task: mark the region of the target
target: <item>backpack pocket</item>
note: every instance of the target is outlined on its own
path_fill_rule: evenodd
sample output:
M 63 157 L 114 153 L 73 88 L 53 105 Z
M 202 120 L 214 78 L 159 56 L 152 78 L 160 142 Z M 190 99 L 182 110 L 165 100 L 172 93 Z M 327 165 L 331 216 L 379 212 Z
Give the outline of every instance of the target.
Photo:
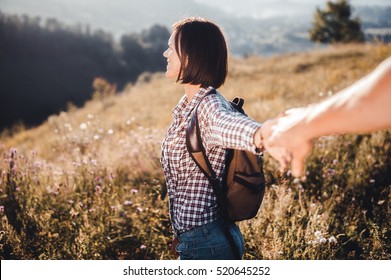
M 255 193 L 257 193 L 261 192 L 264 187 L 265 184 L 264 175 L 263 173 L 256 173 L 248 174 L 243 172 L 235 171 L 233 181 L 238 184 L 243 186 L 249 189 Z
M 240 172 L 235 172 L 233 180 L 230 185 L 227 189 L 226 196 L 226 209 L 228 218 L 235 221 L 239 221 L 255 217 L 261 205 L 263 198 L 265 190 L 265 182 L 263 173 L 256 173 L 248 174 Z

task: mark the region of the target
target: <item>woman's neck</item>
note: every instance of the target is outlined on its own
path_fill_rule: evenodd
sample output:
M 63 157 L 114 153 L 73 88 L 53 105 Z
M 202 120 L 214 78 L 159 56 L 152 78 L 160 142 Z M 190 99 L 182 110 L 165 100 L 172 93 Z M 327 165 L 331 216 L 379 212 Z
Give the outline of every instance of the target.
M 200 88 L 202 86 L 198 85 L 186 84 L 184 86 L 185 93 L 187 97 L 188 102 L 190 102 L 192 98 L 193 98 Z

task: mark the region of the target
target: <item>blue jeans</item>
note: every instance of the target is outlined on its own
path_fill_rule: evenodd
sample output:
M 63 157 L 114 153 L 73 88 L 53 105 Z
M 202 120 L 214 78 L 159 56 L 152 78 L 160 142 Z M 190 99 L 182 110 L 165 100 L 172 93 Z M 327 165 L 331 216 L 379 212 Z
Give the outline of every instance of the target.
M 241 257 L 244 251 L 244 240 L 239 228 L 235 223 L 229 223 L 220 219 L 215 221 L 195 228 L 183 233 L 178 236 L 180 242 L 176 249 L 180 256 L 180 260 L 225 260 L 236 259 L 234 252 L 224 231 L 225 226 L 228 226 L 229 231 L 234 240 L 236 248 L 237 247 Z

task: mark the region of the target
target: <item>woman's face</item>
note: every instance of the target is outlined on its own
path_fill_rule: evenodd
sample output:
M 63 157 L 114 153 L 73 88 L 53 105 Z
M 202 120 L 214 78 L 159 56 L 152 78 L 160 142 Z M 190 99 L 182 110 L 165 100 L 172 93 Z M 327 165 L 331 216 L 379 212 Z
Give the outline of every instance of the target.
M 167 60 L 167 67 L 165 75 L 168 78 L 177 78 L 180 70 L 181 65 L 179 57 L 176 49 L 175 48 L 175 32 L 173 32 L 170 37 L 168 41 L 168 47 L 166 51 L 164 51 L 163 55 Z

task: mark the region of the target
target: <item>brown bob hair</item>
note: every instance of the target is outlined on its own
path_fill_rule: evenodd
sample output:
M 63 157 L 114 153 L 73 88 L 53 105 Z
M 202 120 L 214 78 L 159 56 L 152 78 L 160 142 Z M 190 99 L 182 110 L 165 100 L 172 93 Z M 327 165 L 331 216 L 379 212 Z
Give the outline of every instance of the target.
M 188 18 L 178 22 L 173 25 L 173 32 L 176 32 L 175 37 L 175 46 L 181 63 L 181 67 L 177 78 L 177 82 L 179 81 L 183 84 L 189 84 L 200 85 L 204 88 L 211 86 L 218 89 L 225 81 L 227 75 L 228 61 L 228 54 L 227 45 L 223 33 L 217 25 L 206 19 L 202 18 Z

